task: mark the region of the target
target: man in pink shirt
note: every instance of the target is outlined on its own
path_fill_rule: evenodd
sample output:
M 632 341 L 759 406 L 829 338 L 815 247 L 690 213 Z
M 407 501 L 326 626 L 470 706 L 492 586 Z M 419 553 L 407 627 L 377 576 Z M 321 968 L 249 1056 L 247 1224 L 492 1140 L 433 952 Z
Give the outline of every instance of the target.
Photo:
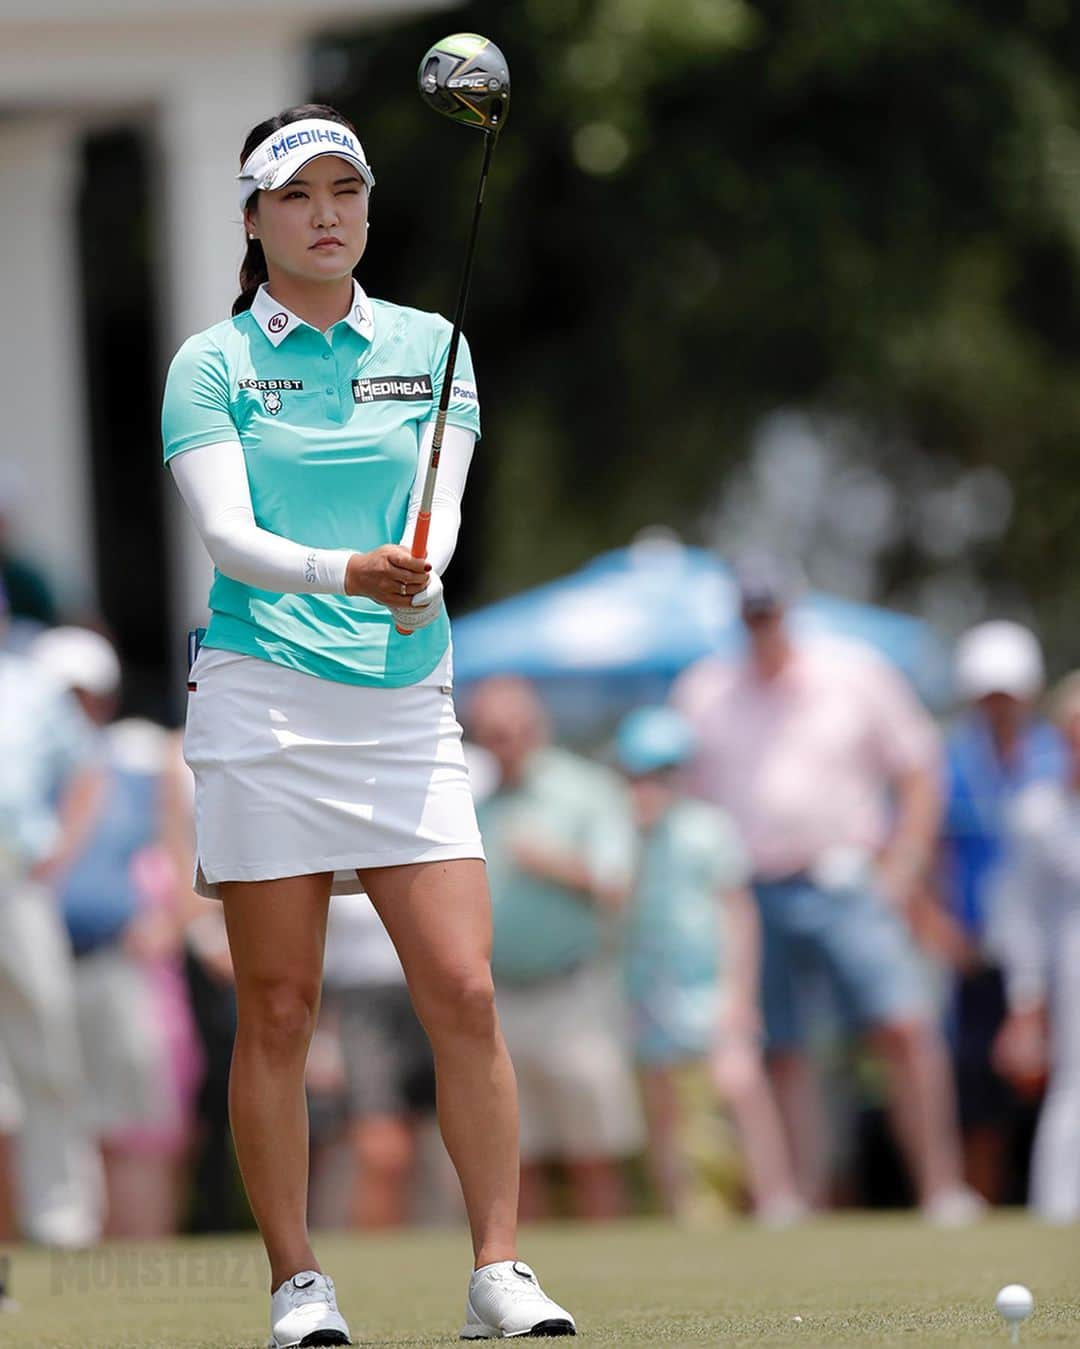
M 741 613 L 750 641 L 745 660 L 703 659 L 676 683 L 672 700 L 697 731 L 699 750 L 691 771 L 691 788 L 732 815 L 749 850 L 764 939 L 763 1003 L 771 1068 L 804 1196 L 812 1204 L 822 1203 L 825 1186 L 824 1133 L 805 1047 L 806 1020 L 799 1007 L 805 981 L 824 971 L 846 1015 L 871 1036 L 889 1065 L 894 1121 L 926 1215 L 945 1224 L 965 1221 L 976 1214 L 978 1202 L 962 1185 L 952 1085 L 941 1035 L 933 1020 L 929 991 L 904 914 L 932 856 L 940 818 L 938 736 L 933 723 L 900 676 L 863 645 L 823 638 L 793 640 L 784 611 L 795 590 L 792 575 L 781 563 L 757 554 L 737 567 Z

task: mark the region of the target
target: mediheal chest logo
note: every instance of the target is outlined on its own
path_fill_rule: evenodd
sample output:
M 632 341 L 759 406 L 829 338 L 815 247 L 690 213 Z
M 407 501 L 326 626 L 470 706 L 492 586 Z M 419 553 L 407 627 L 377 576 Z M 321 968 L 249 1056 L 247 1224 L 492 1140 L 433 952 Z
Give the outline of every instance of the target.
M 388 376 L 352 380 L 353 401 L 360 404 L 391 400 L 398 401 L 415 401 L 430 400 L 433 396 L 433 388 L 430 374 Z

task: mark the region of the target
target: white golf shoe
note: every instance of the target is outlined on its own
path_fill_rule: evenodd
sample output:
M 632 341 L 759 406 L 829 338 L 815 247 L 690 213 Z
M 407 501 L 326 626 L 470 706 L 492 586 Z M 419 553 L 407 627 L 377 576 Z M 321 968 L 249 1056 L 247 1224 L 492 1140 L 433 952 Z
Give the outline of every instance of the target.
M 352 1344 L 348 1326 L 338 1310 L 333 1280 L 319 1272 L 308 1270 L 296 1274 L 271 1294 L 271 1335 L 268 1349 L 291 1349 L 295 1346 L 336 1346 Z
M 576 1325 L 572 1316 L 543 1292 L 532 1269 L 520 1260 L 498 1262 L 474 1271 L 470 1279 L 466 1308 L 466 1322 L 460 1334 L 461 1339 L 478 1339 L 529 1336 L 535 1337 L 576 1335 Z

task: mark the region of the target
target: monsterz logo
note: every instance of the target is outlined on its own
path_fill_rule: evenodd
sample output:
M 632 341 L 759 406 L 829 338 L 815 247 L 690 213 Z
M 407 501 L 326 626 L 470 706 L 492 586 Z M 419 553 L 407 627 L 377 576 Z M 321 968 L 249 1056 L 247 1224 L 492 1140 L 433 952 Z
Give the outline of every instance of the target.
M 434 395 L 430 374 L 387 376 L 378 378 L 354 379 L 352 385 L 354 401 L 359 404 L 390 400 L 399 401 L 415 401 L 430 400 Z

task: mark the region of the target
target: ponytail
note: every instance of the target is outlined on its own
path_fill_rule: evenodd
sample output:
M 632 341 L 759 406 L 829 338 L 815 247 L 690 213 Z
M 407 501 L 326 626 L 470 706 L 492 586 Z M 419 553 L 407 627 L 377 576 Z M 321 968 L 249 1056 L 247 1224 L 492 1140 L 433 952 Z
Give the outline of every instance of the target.
M 232 305 L 231 313 L 234 316 L 250 310 L 256 293 L 261 285 L 268 280 L 268 272 L 264 253 L 261 242 L 257 239 L 249 239 L 239 274 L 240 293 Z

